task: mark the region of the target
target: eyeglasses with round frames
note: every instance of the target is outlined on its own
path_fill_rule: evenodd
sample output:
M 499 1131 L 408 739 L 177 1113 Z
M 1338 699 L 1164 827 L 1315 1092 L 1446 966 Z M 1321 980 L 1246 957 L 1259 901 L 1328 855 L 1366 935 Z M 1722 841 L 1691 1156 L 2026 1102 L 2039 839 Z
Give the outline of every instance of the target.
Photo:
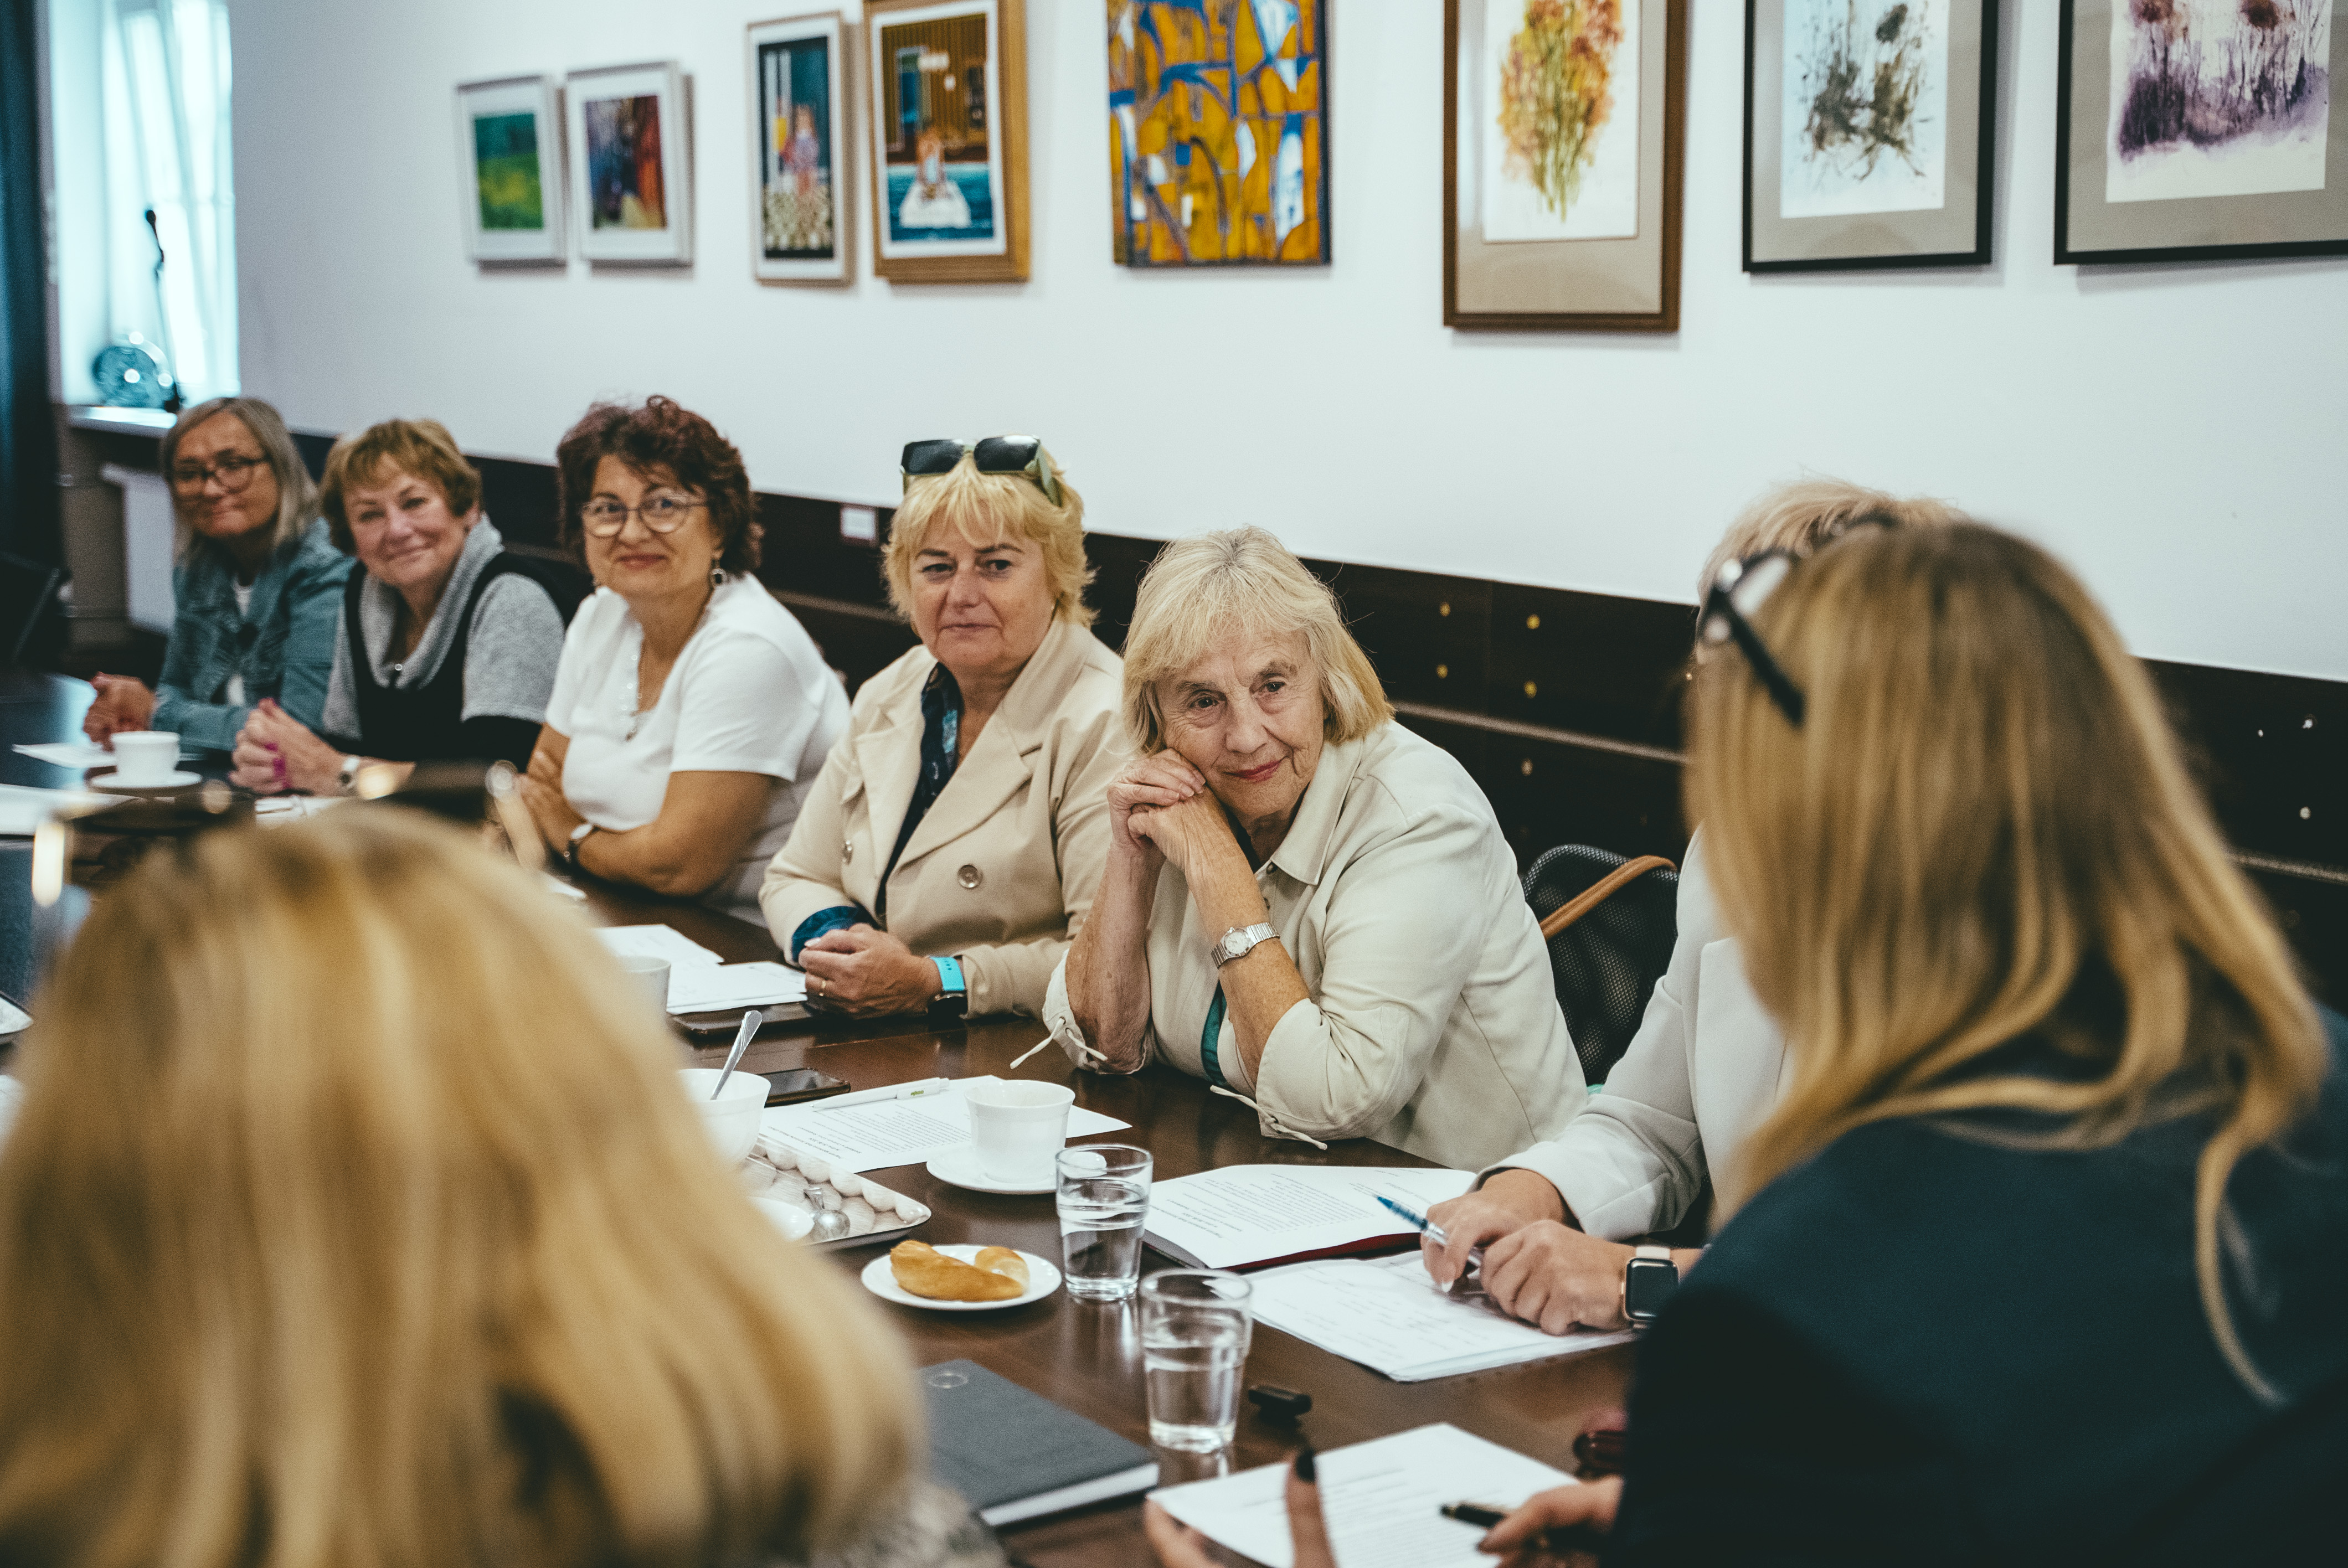
M 631 514 L 640 516 L 647 528 L 664 537 L 679 529 L 693 511 L 705 507 L 705 501 L 674 495 L 657 494 L 631 507 L 608 498 L 594 498 L 581 508 L 581 520 L 585 532 L 596 538 L 613 538 L 623 531 Z
M 208 466 L 191 463 L 174 465 L 169 481 L 175 491 L 183 495 L 193 495 L 201 492 L 207 483 L 216 479 L 224 494 L 238 494 L 250 487 L 256 469 L 269 465 L 267 457 L 231 453 L 217 459 Z

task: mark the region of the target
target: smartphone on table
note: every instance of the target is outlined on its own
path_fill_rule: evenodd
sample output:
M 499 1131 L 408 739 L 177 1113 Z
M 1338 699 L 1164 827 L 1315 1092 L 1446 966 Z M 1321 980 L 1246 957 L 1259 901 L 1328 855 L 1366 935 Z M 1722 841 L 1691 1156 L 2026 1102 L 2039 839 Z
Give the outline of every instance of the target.
M 766 1103 L 769 1106 L 794 1103 L 828 1097 L 846 1091 L 850 1086 L 847 1081 L 811 1069 L 802 1069 L 772 1071 L 763 1074 L 770 1085 Z

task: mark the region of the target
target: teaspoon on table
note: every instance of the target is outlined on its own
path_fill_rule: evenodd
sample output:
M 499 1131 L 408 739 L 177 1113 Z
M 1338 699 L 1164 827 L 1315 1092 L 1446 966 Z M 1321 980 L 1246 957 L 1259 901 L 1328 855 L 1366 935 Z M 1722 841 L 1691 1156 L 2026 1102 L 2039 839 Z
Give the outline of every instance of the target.
M 752 1038 L 764 1021 L 763 1013 L 755 1008 L 745 1012 L 725 1063 L 724 1070 L 709 1099 L 714 1102 L 719 1099 Z

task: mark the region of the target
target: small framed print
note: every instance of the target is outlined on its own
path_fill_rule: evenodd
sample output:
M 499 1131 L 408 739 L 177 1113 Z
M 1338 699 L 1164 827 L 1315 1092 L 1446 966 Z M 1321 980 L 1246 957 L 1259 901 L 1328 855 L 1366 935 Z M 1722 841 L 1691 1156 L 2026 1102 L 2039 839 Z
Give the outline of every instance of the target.
M 1028 275 L 1028 242 L 1024 6 L 1021 0 L 868 0 L 864 7 L 871 157 L 875 272 L 895 282 L 1020 282 Z
M 2058 74 L 2054 259 L 2059 264 L 2348 254 L 2348 113 L 2333 115 L 2329 84 L 2348 69 L 2348 31 L 2336 25 L 2335 0 L 2062 0 Z
M 477 261 L 561 261 L 565 255 L 560 87 L 552 77 L 541 75 L 462 84 L 455 90 L 468 258 Z
M 1671 332 L 1677 331 L 1688 0 L 1446 0 L 1444 323 L 1462 329 Z
M 1998 0 L 1746 0 L 1743 217 L 1744 269 L 1752 273 L 1984 265 L 1991 261 Z
M 765 282 L 837 283 L 850 281 L 852 268 L 848 85 L 852 78 L 842 56 L 851 31 L 839 12 L 826 12 L 756 24 L 747 29 L 752 141 L 754 275 Z
M 689 120 L 684 79 L 674 61 L 573 72 L 566 78 L 574 204 L 580 214 L 581 254 L 592 261 L 686 263 L 692 259 Z

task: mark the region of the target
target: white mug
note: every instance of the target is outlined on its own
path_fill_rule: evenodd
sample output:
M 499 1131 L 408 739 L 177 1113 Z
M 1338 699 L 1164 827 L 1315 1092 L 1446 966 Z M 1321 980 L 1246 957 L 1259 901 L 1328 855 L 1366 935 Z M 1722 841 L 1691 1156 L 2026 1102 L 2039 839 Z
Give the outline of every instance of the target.
M 978 1162 L 990 1177 L 1004 1183 L 1028 1181 L 1040 1185 L 1053 1181 L 1053 1158 L 1065 1144 L 1074 1090 L 1063 1084 L 1024 1080 L 994 1080 L 967 1081 L 963 1090 Z
M 629 975 L 643 985 L 645 997 L 664 1014 L 667 1012 L 671 973 L 670 962 L 654 957 L 629 954 L 617 957 L 616 966 L 620 971 Z
M 139 731 L 116 733 L 109 741 L 117 760 L 115 782 L 135 785 L 163 784 L 176 769 L 180 753 L 180 735 L 170 732 Z

